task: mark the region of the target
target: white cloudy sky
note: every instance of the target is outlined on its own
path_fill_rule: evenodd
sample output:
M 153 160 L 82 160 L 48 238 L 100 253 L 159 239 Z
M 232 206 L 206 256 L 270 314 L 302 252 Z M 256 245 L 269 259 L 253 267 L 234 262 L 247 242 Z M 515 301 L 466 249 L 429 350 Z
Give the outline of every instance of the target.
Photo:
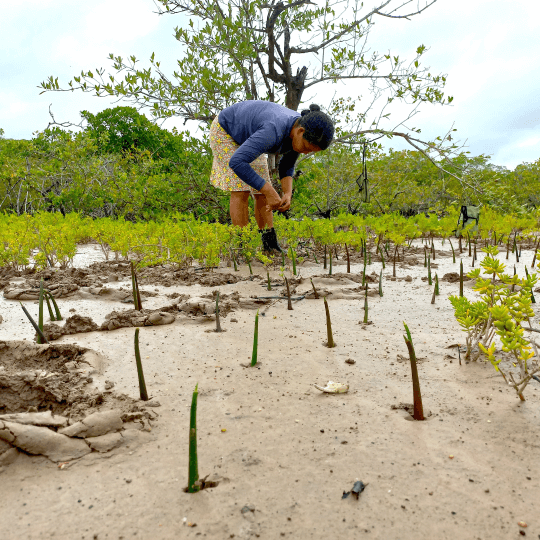
M 423 44 L 431 48 L 424 61 L 434 73 L 448 73 L 447 94 L 454 96 L 453 106 L 443 107 L 426 105 L 414 122 L 426 138 L 442 134 L 453 124 L 458 129 L 457 138 L 466 140 L 471 154 L 490 154 L 494 163 L 512 168 L 520 163 L 536 161 L 540 155 L 540 3 L 534 0 L 440 0 L 420 16 L 409 21 L 379 20 L 373 32 L 373 46 L 382 52 L 390 51 L 411 56 L 417 46 Z M 107 57 L 110 52 L 124 56 L 134 54 L 143 62 L 153 53 L 171 68 L 179 54 L 179 46 L 172 36 L 173 28 L 183 21 L 177 16 L 158 17 L 152 0 L 90 0 L 83 2 L 68 0 L 26 0 L 23 4 L 4 0 L 0 4 L 0 125 L 8 138 L 30 138 L 34 131 L 43 129 L 49 121 L 48 108 L 50 103 L 57 120 L 78 121 L 81 109 L 96 112 L 110 106 L 112 102 L 79 93 L 48 93 L 40 95 L 37 86 L 51 74 L 65 83 L 82 69 L 109 68 Z M 163 127 L 181 126 L 181 122 L 170 120 Z

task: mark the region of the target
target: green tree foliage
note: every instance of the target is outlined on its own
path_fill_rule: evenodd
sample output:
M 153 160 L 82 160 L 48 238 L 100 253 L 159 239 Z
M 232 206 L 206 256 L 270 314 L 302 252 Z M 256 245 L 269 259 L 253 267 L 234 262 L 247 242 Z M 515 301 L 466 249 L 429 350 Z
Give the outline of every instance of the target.
M 30 141 L 17 141 L 0 138 L 0 209 L 13 211 L 18 214 L 43 210 L 67 213 L 75 211 L 94 216 L 126 217 L 130 219 L 149 219 L 173 211 L 190 212 L 199 217 L 211 220 L 227 220 L 225 196 L 210 186 L 208 182 L 212 160 L 209 146 L 200 140 L 161 129 L 131 108 L 118 107 L 96 115 L 86 115 L 90 120 L 88 127 L 78 134 L 53 127 L 39 133 Z M 115 136 L 109 136 L 109 129 Z

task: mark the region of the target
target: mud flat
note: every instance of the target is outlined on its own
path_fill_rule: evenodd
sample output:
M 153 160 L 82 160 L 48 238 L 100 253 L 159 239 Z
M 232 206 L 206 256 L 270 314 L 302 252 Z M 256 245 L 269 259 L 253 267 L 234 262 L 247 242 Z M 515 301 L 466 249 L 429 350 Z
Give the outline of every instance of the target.
M 0 432 L 11 433 L 0 440 L 2 537 L 12 539 L 93 538 L 263 538 L 480 539 L 537 538 L 540 534 L 538 503 L 540 496 L 539 456 L 540 384 L 531 381 L 522 403 L 489 364 L 460 362 L 456 346 L 464 340 L 447 296 L 459 293 L 454 274 L 460 270 L 439 241 L 433 273 L 438 272 L 441 293 L 431 305 L 432 289 L 426 282 L 422 251 L 398 264 L 395 280 L 389 263 L 383 271 L 383 298 L 377 294 L 381 262 L 372 261 L 368 296 L 370 325 L 362 325 L 364 293 L 358 278 L 364 265 L 354 259 L 349 277 L 341 258 L 333 261 L 335 276 L 327 276 L 321 265 L 305 262 L 296 278 L 288 272 L 294 291 L 293 311 L 287 309 L 282 276 L 277 269 L 270 272 L 274 290 L 266 290 L 266 269 L 253 265 L 254 276 L 242 265 L 238 273 L 225 267 L 209 272 L 154 268 L 140 273 L 143 309 L 135 314 L 130 299 L 131 281 L 124 261 L 105 262 L 93 245 L 81 247 L 73 270 L 49 273 L 48 281 L 67 292 L 56 299 L 66 320 L 54 323 L 60 330 L 71 323 L 70 332 L 56 331 L 50 345 L 33 345 L 34 334 L 17 301 L 0 294 Z M 199 472 L 220 483 L 197 494 L 186 494 L 189 405 L 196 382 L 199 386 L 198 417 Z M 424 407 L 431 412 L 426 422 L 411 421 L 406 405 L 412 401 L 411 371 L 403 338 L 403 321 L 407 322 L 415 342 Z M 28 443 L 30 427 L 61 435 L 75 444 L 72 456 L 39 453 Z M 140 346 L 147 387 L 154 408 L 140 401 L 133 349 L 134 327 L 140 327 Z M 3 291 L 19 290 L 31 295 L 41 275 L 1 275 Z M 324 301 L 312 294 L 311 275 L 316 289 L 327 293 L 336 348 L 325 348 L 326 335 Z M 242 368 L 251 357 L 254 316 L 259 309 L 259 368 Z M 348 394 L 325 394 L 314 388 L 331 380 L 348 384 Z M 222 333 L 216 333 L 213 307 L 218 289 L 223 300 Z M 516 271 L 522 276 L 533 252 L 524 250 Z M 359 480 L 366 486 L 361 495 L 342 498 Z M 37 300 L 30 298 L 21 300 L 35 317 Z M 465 294 L 473 298 L 472 282 L 465 283 Z M 91 430 L 106 423 L 111 429 L 105 433 Z M 463 254 L 466 271 L 471 260 Z M 533 325 L 538 327 L 538 305 Z

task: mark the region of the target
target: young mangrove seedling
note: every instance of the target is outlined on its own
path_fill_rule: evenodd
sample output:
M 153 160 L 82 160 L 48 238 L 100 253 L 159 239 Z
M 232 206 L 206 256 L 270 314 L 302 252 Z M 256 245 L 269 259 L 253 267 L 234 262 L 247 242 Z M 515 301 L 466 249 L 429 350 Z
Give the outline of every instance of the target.
M 460 254 L 464 253 L 463 252 L 462 243 L 462 237 L 460 233 L 459 240 L 459 246 Z
M 314 260 L 317 265 L 318 263 L 317 257 L 315 251 L 315 250 L 314 248 L 313 254 Z
M 345 244 L 346 253 L 347 261 L 347 273 L 350 273 L 350 256 L 347 244 Z
M 365 292 L 364 311 L 364 316 L 363 323 L 367 324 L 368 322 L 368 283 L 366 283 L 365 286 Z
M 424 263 L 424 267 L 427 267 L 427 249 L 425 245 L 424 247 L 424 256 L 425 254 Z
M 468 247 L 469 252 L 468 254 L 470 258 L 472 255 L 472 251 L 471 240 L 469 232 L 467 233 L 468 237 Z
M 36 331 L 37 334 L 41 340 L 40 344 L 41 343 L 49 344 L 47 343 L 49 343 L 47 339 L 45 337 L 42 331 L 31 316 L 30 314 L 21 301 L 20 304 L 25 314 L 29 320 Z
M 460 263 L 460 283 L 459 296 L 461 297 L 465 296 L 463 294 L 463 262 L 461 258 Z
M 287 278 L 285 278 L 286 287 L 287 291 L 288 303 L 288 310 L 293 310 L 290 290 L 289 283 Z
M 534 249 L 534 254 L 533 259 L 531 264 L 531 268 L 534 268 L 535 266 L 537 256 L 538 252 L 538 248 L 540 244 L 540 237 Z
M 382 268 L 385 269 L 385 261 L 382 250 L 381 250 L 379 246 L 379 253 L 381 257 L 382 264 Z
M 198 384 L 197 384 L 193 393 L 190 414 L 189 441 L 188 475 L 188 482 L 187 493 L 195 493 L 200 491 L 198 467 L 197 444 L 197 437 L 196 418 L 197 408 Z
M 333 339 L 329 309 L 326 297 L 324 297 L 324 303 L 326 316 L 327 330 L 327 341 L 326 346 L 330 348 L 334 348 L 336 345 Z
M 393 263 L 393 277 L 396 277 L 396 260 L 398 253 L 398 245 L 396 244 L 394 252 Z
M 271 285 L 271 281 L 270 279 L 269 272 L 267 269 L 267 290 L 271 291 L 272 290 Z
M 327 247 L 325 244 L 324 249 L 323 267 L 323 269 L 325 269 L 327 268 Z
M 382 270 L 381 268 L 379 279 L 379 296 L 382 297 L 383 297 L 383 289 L 382 285 L 383 277 Z
M 291 258 L 293 269 L 293 275 L 297 275 L 296 266 L 296 260 L 295 253 L 291 245 L 290 247 Z
M 44 296 L 47 306 L 51 322 L 52 321 L 56 321 L 56 318 L 54 313 L 53 312 L 49 298 L 49 296 L 48 291 L 44 291 Z
M 329 258 L 329 274 L 327 275 L 332 275 L 332 264 L 333 260 L 332 256 L 332 252 L 330 249 Z
M 453 263 L 455 264 L 456 262 L 455 251 L 452 244 L 451 240 L 449 238 L 449 242 L 452 250 Z
M 431 268 L 430 256 L 428 255 L 427 265 L 428 269 L 428 283 L 431 287 L 432 283 Z
M 310 279 L 314 293 L 314 295 L 315 299 L 319 299 L 319 295 L 314 285 L 312 278 L 310 278 Z
M 39 301 L 38 324 L 38 326 L 41 331 L 36 337 L 36 342 L 40 344 L 44 343 L 41 338 L 43 330 L 44 319 L 43 314 L 44 289 L 43 282 L 43 278 L 40 282 Z
M 134 267 L 132 260 L 130 264 L 131 269 L 132 287 L 134 303 L 134 309 L 138 311 L 140 311 L 142 308 L 140 301 L 140 295 L 138 291 L 138 287 L 135 270 Z
M 425 420 L 424 415 L 420 388 L 416 361 L 416 357 L 411 335 L 408 327 L 404 321 L 404 325 L 406 333 L 403 337 L 405 341 L 409 354 L 411 366 L 413 386 L 413 409 L 414 407 L 413 418 L 416 420 Z
M 216 332 L 222 332 L 222 329 L 220 323 L 220 319 L 219 300 L 219 295 L 220 295 L 219 291 L 217 291 L 216 296 L 216 306 L 215 310 L 216 322 Z
M 439 283 L 438 276 L 439 275 L 435 274 L 435 295 L 439 295 Z
M 148 401 L 149 400 L 146 388 L 141 359 L 139 347 L 139 328 L 136 328 L 134 338 L 134 345 L 138 377 L 140 394 L 140 399 L 144 401 Z
M 238 271 L 238 268 L 235 255 L 231 251 L 231 257 L 233 262 L 234 270 L 234 271 Z
M 53 305 L 55 312 L 56 317 L 56 321 L 60 321 L 63 320 L 58 306 L 51 292 L 47 290 L 45 290 L 46 297 L 49 298 Z
M 253 367 L 257 364 L 258 346 L 258 327 L 259 311 L 258 309 L 256 315 L 255 320 L 254 333 L 253 348 L 252 353 L 251 366 Z

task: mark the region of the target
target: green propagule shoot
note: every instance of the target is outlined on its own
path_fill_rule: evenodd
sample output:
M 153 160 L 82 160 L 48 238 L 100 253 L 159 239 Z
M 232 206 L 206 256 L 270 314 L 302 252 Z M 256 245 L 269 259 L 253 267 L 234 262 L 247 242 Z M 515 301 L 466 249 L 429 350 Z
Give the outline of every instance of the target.
M 140 311 L 142 310 L 142 305 L 141 298 L 138 286 L 138 282 L 133 262 L 130 263 L 131 268 L 132 288 L 133 293 L 134 305 L 135 310 Z
M 365 291 L 364 310 L 364 316 L 363 323 L 366 324 L 368 323 L 368 283 L 366 283 L 365 286 Z
M 383 278 L 382 270 L 381 268 L 379 279 L 379 296 L 382 297 L 383 297 L 383 288 L 382 284 Z
M 434 289 L 432 297 L 431 304 L 435 304 L 435 299 L 439 294 L 439 289 L 438 276 L 439 275 L 435 274 L 435 282 Z
M 189 443 L 188 477 L 188 486 L 186 491 L 189 493 L 195 493 L 200 491 L 199 475 L 198 468 L 197 443 L 196 417 L 197 411 L 198 385 L 197 384 L 193 393 L 190 414 Z
M 290 248 L 289 246 L 291 258 L 293 269 L 293 275 L 297 275 L 296 261 L 296 257 L 294 249 L 293 249 L 291 245 Z
M 423 408 L 417 368 L 416 357 L 411 334 L 407 325 L 405 322 L 403 322 L 406 333 L 403 337 L 407 346 L 409 354 L 411 366 L 413 389 L 413 418 L 416 420 L 424 420 Z
M 289 283 L 287 278 L 285 276 L 285 281 L 287 293 L 288 303 L 288 310 L 293 310 L 291 298 L 290 288 Z
M 29 320 L 36 331 L 37 335 L 37 340 L 36 338 L 37 343 L 43 344 L 47 344 L 49 343 L 47 339 L 45 337 L 43 333 L 43 328 L 39 329 L 41 328 L 36 323 L 28 311 L 22 303 L 23 302 L 19 302 L 25 314 Z
M 454 265 L 456 262 L 455 251 L 452 244 L 451 240 L 449 238 L 449 242 L 452 250 L 453 262 Z
M 329 309 L 326 297 L 324 297 L 324 303 L 326 316 L 327 330 L 327 341 L 326 346 L 329 348 L 334 348 L 336 345 L 333 338 Z
M 258 309 L 256 315 L 255 319 L 254 332 L 253 346 L 251 364 L 252 367 L 256 366 L 257 362 L 258 362 L 257 358 L 258 354 L 258 325 L 259 315 L 259 311 Z
M 428 278 L 428 283 L 431 287 L 432 283 L 431 266 L 430 256 L 429 254 L 427 260 Z
M 270 291 L 272 290 L 270 277 L 269 272 L 267 269 L 267 290 Z
M 329 258 L 329 271 L 328 275 L 332 275 L 332 252 L 330 249 Z
M 459 296 L 462 297 L 464 296 L 463 291 L 463 262 L 464 261 L 460 260 L 460 283 Z
M 138 377 L 139 386 L 140 394 L 140 399 L 143 401 L 147 401 L 149 400 L 146 388 L 141 359 L 139 347 L 139 328 L 136 328 L 134 338 L 134 345 L 136 362 Z
M 310 279 L 312 286 L 314 294 L 315 299 L 319 299 L 319 295 L 317 291 L 313 282 L 312 278 L 310 278 Z

